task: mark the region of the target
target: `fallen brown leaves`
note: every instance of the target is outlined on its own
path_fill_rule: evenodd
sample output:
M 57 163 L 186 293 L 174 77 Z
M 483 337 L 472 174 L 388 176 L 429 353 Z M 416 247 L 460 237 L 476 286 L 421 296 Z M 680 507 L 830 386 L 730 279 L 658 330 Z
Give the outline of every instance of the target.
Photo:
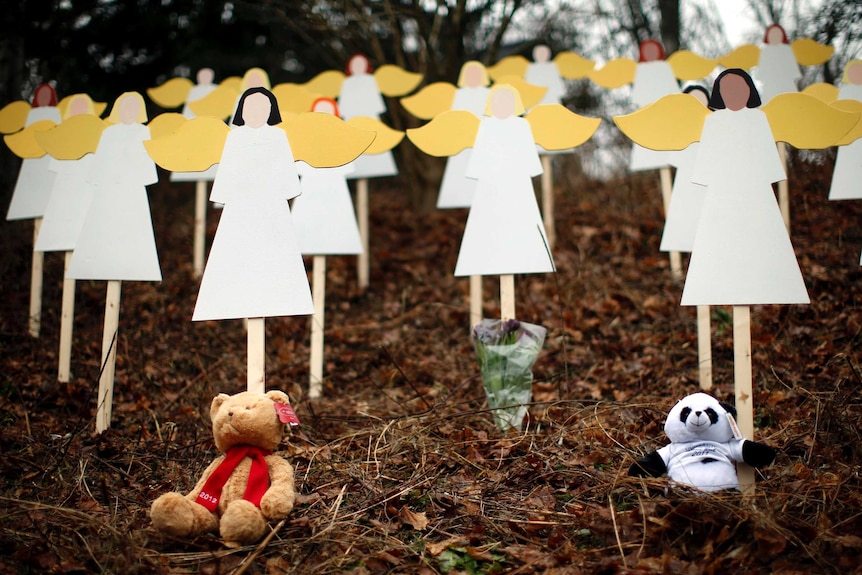
M 858 302 L 861 207 L 854 202 L 828 203 L 825 196 L 831 165 L 795 162 L 792 181 L 793 239 L 812 299 L 811 306 L 763 306 L 752 309 L 757 438 L 779 448 L 778 461 L 759 476 L 755 497 L 668 492 L 665 480 L 629 480 L 624 472 L 634 458 L 663 444 L 663 417 L 675 399 L 698 389 L 694 310 L 678 307 L 681 286 L 670 279 L 667 257 L 657 251 L 661 227 L 657 178 L 650 174 L 604 185 L 584 180 L 557 193 L 557 274 L 517 277 L 518 317 L 549 328 L 547 344 L 535 368 L 534 403 L 524 432 L 500 435 L 487 412 L 468 334 L 467 281 L 452 277 L 465 212 L 438 212 L 417 220 L 393 182 L 371 181 L 372 286 L 365 294 L 357 290 L 353 258 L 328 258 L 324 399 L 307 400 L 308 319 L 267 319 L 267 385 L 290 392 L 303 424 L 282 447 L 295 467 L 299 494 L 295 511 L 262 545 L 226 551 L 214 536 L 179 542 L 152 531 L 146 514 L 152 499 L 169 490 L 187 491 L 215 454 L 208 427 L 208 407 L 214 393 L 240 391 L 245 385 L 245 335 L 240 322 L 190 322 L 198 284 L 191 275 L 192 188 L 161 184 L 150 192 L 164 279 L 161 284 L 127 282 L 123 287 L 113 428 L 99 437 L 92 433 L 105 284 L 79 282 L 72 383 L 58 385 L 55 374 L 62 257 L 46 256 L 42 338 L 26 337 L 30 229 L 21 221 L 0 225 L 4 286 L 0 330 L 0 574 L 25 572 L 68 573 L 487 573 L 861 573 L 862 523 L 859 339 L 862 323 Z M 719 307 L 713 316 L 714 393 L 724 399 L 733 396 L 730 315 Z M 498 315 L 497 280 L 485 278 L 485 315 Z M 210 238 L 219 212 L 210 211 Z

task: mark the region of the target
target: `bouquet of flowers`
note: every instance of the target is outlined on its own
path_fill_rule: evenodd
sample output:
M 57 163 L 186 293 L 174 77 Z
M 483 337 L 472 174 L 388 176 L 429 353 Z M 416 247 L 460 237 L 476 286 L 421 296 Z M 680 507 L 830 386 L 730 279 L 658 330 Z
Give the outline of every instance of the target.
M 546 333 L 546 328 L 512 319 L 504 321 L 493 319 L 484 319 L 473 328 L 471 337 L 478 358 L 484 390 L 497 427 L 504 431 L 510 428 L 520 429 L 532 395 L 533 366 L 543 345 Z

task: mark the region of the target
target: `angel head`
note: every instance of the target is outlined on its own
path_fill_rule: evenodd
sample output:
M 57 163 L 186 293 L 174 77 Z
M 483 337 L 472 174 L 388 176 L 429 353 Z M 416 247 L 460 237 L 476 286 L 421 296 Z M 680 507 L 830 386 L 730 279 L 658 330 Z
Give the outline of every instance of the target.
M 89 95 L 82 93 L 70 95 L 63 118 L 64 119 L 77 115 L 86 114 L 95 115 L 95 106 Z
M 457 87 L 465 87 L 474 88 L 482 86 L 488 86 L 490 83 L 489 75 L 484 65 L 480 61 L 471 60 L 462 65 L 457 82 Z
M 532 57 L 534 62 L 539 63 L 544 63 L 549 61 L 551 56 L 551 50 L 548 46 L 543 44 L 539 44 L 534 47 L 532 51 Z
M 142 123 L 146 123 L 148 120 L 145 103 L 142 96 L 137 92 L 125 92 L 118 97 L 115 101 L 108 119 L 108 121 L 114 124 L 121 123 L 125 124 Z
M 788 44 L 788 39 L 784 28 L 778 24 L 772 24 L 767 27 L 764 34 L 763 43 L 769 45 Z
M 214 73 L 213 69 L 209 68 L 202 68 L 198 70 L 196 77 L 197 84 L 203 86 L 208 86 L 212 84 L 214 79 Z
M 731 68 L 722 72 L 715 80 L 709 102 L 709 107 L 714 110 L 726 109 L 736 111 L 746 108 L 758 108 L 761 104 L 761 99 L 752 78 L 743 70 L 738 68 Z
M 240 97 L 232 124 L 238 126 L 247 126 L 253 128 L 258 128 L 265 124 L 272 126 L 282 122 L 277 100 L 273 93 L 262 87 L 254 87 L 246 90 Z
M 241 85 L 244 90 L 261 87 L 269 90 L 271 86 L 270 80 L 267 72 L 261 68 L 255 67 L 246 71 L 242 78 Z
M 649 39 L 640 43 L 639 48 L 639 63 L 665 60 L 666 55 L 663 47 L 661 43 L 654 39 Z
M 350 57 L 347 63 L 346 72 L 348 76 L 357 75 L 368 74 L 372 73 L 373 70 L 369 60 L 364 54 L 358 53 Z
M 521 116 L 525 111 L 519 91 L 509 84 L 495 84 L 491 89 L 488 96 L 486 107 L 484 114 L 487 116 L 492 116 L 499 119 L 503 119 L 513 116 Z
M 340 117 L 337 102 L 333 98 L 327 97 L 319 97 L 312 103 L 311 110 L 313 112 L 325 113 Z
M 862 59 L 853 59 L 845 66 L 842 78 L 843 83 L 847 84 L 862 85 Z
M 45 83 L 38 85 L 34 91 L 31 105 L 32 107 L 57 106 L 57 96 L 54 88 L 51 84 Z
M 689 94 L 696 98 L 700 102 L 705 106 L 708 106 L 710 98 L 709 91 L 704 87 L 700 85 L 694 84 L 686 87 L 683 91 L 683 93 Z

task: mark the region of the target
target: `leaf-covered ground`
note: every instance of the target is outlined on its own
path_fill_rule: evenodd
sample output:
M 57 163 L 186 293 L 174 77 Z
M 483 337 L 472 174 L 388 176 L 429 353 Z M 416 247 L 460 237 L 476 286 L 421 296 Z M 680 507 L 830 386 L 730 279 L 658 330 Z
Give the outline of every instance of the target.
M 603 184 L 572 177 L 558 165 L 556 274 L 517 277 L 518 318 L 548 327 L 548 340 L 535 368 L 534 401 L 523 432 L 499 433 L 486 407 L 468 330 L 467 280 L 452 277 L 466 212 L 446 210 L 418 220 L 394 181 L 371 181 L 372 249 L 371 287 L 364 294 L 356 288 L 355 258 L 328 257 L 325 393 L 316 401 L 307 400 L 309 318 L 267 319 L 267 386 L 289 391 L 303 424 L 282 446 L 296 470 L 299 505 L 263 544 L 227 551 L 215 536 L 176 541 L 151 530 L 148 505 L 164 491 L 187 491 L 214 456 L 207 411 L 214 394 L 245 389 L 246 339 L 241 321 L 191 323 L 197 288 L 191 269 L 192 188 L 160 184 L 149 191 L 164 279 L 162 283 L 123 283 L 113 427 L 100 436 L 93 432 L 106 283 L 78 282 L 71 384 L 56 383 L 62 256 L 46 256 L 42 335 L 38 340 L 26 336 L 32 224 L 6 221 L 0 225 L 0 472 L 0 573 L 489 573 L 862 573 L 862 518 L 859 345 L 862 316 L 859 311 L 862 208 L 855 202 L 827 202 L 831 159 L 822 164 L 795 161 L 791 183 L 794 243 L 812 300 L 810 306 L 757 306 L 751 312 L 757 438 L 780 451 L 775 464 L 759 475 L 755 496 L 665 493 L 665 480 L 633 481 L 625 473 L 633 458 L 664 444 L 663 417 L 675 400 L 698 389 L 695 310 L 678 306 L 682 285 L 671 280 L 667 255 L 657 252 L 662 226 L 657 174 L 648 174 Z M 733 399 L 731 310 L 713 309 L 714 394 Z M 485 278 L 485 316 L 500 315 L 497 278 Z M 209 231 L 211 239 L 219 213 L 211 209 Z

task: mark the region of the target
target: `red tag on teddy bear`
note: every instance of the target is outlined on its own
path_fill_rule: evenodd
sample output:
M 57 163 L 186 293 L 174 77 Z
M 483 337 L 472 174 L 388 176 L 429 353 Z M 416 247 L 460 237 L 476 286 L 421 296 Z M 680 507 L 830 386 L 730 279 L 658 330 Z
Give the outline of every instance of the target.
M 290 404 L 280 403 L 274 403 L 274 406 L 280 421 L 284 424 L 288 424 L 292 426 L 300 425 L 300 422 L 294 410 Z

